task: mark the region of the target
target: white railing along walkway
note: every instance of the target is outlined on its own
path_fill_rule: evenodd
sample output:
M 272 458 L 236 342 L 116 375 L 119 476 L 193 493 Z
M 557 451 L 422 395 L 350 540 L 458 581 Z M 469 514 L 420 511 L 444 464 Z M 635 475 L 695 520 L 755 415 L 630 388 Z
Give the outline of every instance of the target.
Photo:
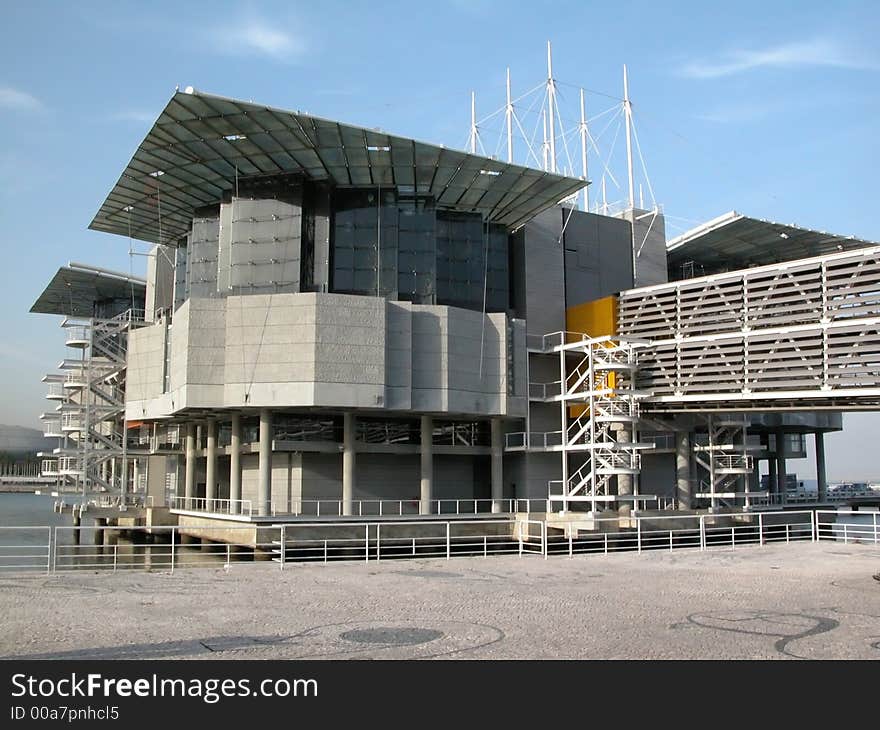
M 58 573 L 73 570 L 174 569 L 241 564 L 261 560 L 275 560 L 281 567 L 290 562 L 329 562 L 343 560 L 374 560 L 504 555 L 574 556 L 578 554 L 629 552 L 730 549 L 779 543 L 833 541 L 848 544 L 880 545 L 880 512 L 806 510 L 769 512 L 686 515 L 678 514 L 599 518 L 585 517 L 575 524 L 526 518 L 377 522 L 309 522 L 260 525 L 251 524 L 166 526 L 125 528 L 127 539 L 120 539 L 117 526 L 28 526 L 0 527 L 0 570 Z

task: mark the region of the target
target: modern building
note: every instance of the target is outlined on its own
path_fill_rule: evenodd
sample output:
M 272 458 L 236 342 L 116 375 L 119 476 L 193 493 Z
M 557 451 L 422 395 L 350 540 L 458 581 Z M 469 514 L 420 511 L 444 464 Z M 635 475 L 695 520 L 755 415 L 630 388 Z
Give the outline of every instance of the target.
M 98 269 L 77 310 L 68 310 L 54 280 L 32 310 L 66 315 L 70 326 L 89 326 L 79 362 L 65 370 L 87 376 L 84 402 L 62 400 L 60 457 L 76 457 L 73 489 L 120 492 L 180 512 L 253 519 L 304 515 L 431 514 L 463 510 L 500 513 L 757 507 L 786 501 L 786 459 L 805 456 L 805 436 L 815 437 L 821 501 L 825 499 L 823 433 L 842 429 L 841 411 L 880 404 L 880 247 L 870 242 L 729 214 L 667 242 L 662 211 L 631 207 L 615 217 L 576 209 L 576 198 L 587 181 L 303 114 L 186 90 L 173 95 L 100 208 L 90 228 L 153 244 L 145 282 Z M 758 464 L 768 462 L 770 492 L 762 490 Z M 70 449 L 70 434 L 91 433 Z

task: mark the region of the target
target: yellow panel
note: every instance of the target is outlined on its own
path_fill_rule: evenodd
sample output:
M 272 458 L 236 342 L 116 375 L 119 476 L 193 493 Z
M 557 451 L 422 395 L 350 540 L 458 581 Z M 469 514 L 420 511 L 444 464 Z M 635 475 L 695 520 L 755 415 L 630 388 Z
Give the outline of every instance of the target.
M 591 337 L 597 337 L 613 335 L 617 335 L 617 297 L 613 295 L 598 300 L 587 302 L 567 308 L 566 313 L 566 330 L 570 332 L 583 333 Z
M 566 331 L 573 333 L 581 333 L 591 337 L 613 336 L 617 334 L 617 298 L 615 294 L 601 299 L 587 302 L 567 308 L 566 313 Z M 569 416 L 574 419 L 586 411 L 586 406 L 579 405 L 569 406 Z M 615 373 L 608 373 L 608 384 L 613 390 L 616 380 Z M 575 339 L 573 335 L 567 335 L 567 342 Z

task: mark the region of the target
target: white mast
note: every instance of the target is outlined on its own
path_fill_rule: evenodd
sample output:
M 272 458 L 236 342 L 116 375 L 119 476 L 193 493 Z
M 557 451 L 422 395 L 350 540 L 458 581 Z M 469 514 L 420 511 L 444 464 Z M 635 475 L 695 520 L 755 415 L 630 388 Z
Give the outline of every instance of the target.
M 608 211 L 607 203 L 606 188 L 606 179 L 604 174 L 602 177 L 602 211 L 603 215 L 607 215 Z
M 476 154 L 477 138 L 477 130 L 475 110 L 475 92 L 472 90 L 471 97 L 471 118 L 470 141 L 470 151 L 472 154 Z
M 507 142 L 507 159 L 508 163 L 513 163 L 513 141 L 512 132 L 513 108 L 511 100 L 510 70 L 508 66 L 506 77 L 506 120 Z
M 629 203 L 631 209 L 635 207 L 633 167 L 631 127 L 631 120 L 632 112 L 630 98 L 629 100 L 627 68 L 624 63 L 623 70 L 624 96 L 627 160 L 628 181 Z
M 544 171 L 548 171 L 548 152 L 547 129 L 547 119 L 546 110 L 542 108 L 543 136 L 542 148 L 543 166 Z
M 585 112 L 584 90 L 580 89 L 580 130 L 581 146 L 582 168 L 582 173 L 584 181 L 588 181 L 587 144 L 587 128 Z M 583 188 L 583 210 L 588 213 L 589 209 L 588 185 Z
M 549 136 L 550 171 L 555 173 L 557 171 L 556 162 L 555 128 L 555 84 L 553 79 L 552 66 L 551 44 L 548 40 L 547 45 L 548 79 L 547 83 L 548 95 L 548 110 L 550 119 Z

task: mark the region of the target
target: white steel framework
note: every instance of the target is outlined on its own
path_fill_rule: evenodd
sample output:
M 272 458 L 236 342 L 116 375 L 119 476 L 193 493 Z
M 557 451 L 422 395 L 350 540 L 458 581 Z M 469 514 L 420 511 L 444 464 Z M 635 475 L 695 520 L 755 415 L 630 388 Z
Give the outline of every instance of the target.
M 880 246 L 782 263 L 626 291 L 619 298 L 619 328 L 623 335 L 653 340 L 640 359 L 640 386 L 651 392 L 644 405 L 648 410 L 720 410 L 864 407 L 875 408 L 880 402 Z
M 694 461 L 697 467 L 699 490 L 693 497 L 708 500 L 712 510 L 725 506 L 731 506 L 736 500 L 743 499 L 746 508 L 750 507 L 753 499 L 767 493 L 752 491 L 749 479 L 753 471 L 753 461 L 748 452 L 748 419 L 742 416 L 706 414 L 704 418 L 706 423 L 706 433 L 697 435 L 697 441 L 693 445 Z
M 47 375 L 43 380 L 49 384 L 48 399 L 58 401 L 55 414 L 44 414 L 45 435 L 59 437 L 59 443 L 51 458 L 43 461 L 43 475 L 59 477 L 60 486 L 84 495 L 95 491 L 112 494 L 124 502 L 136 496 L 128 493 L 128 469 L 130 457 L 137 455 L 129 453 L 124 416 L 126 356 L 128 332 L 132 327 L 142 325 L 144 318 L 144 311 L 129 309 L 112 318 L 66 319 L 61 323 L 67 335 L 65 345 L 78 351 L 79 357 L 64 359 L 60 364 L 61 373 Z M 134 492 L 140 486 L 135 481 Z
M 631 338 L 606 337 L 588 338 L 582 335 L 570 335 L 553 350 L 559 353 L 561 393 L 558 397 L 563 427 L 561 445 L 562 481 L 549 484 L 549 500 L 560 504 L 564 512 L 571 502 L 589 502 L 594 511 L 598 502 L 646 501 L 654 498 L 638 494 L 638 477 L 641 466 L 641 451 L 654 446 L 650 443 L 641 443 L 638 439 L 639 401 L 642 394 L 636 390 L 637 352 L 649 343 Z M 612 480 L 617 482 L 617 494 L 612 491 Z

